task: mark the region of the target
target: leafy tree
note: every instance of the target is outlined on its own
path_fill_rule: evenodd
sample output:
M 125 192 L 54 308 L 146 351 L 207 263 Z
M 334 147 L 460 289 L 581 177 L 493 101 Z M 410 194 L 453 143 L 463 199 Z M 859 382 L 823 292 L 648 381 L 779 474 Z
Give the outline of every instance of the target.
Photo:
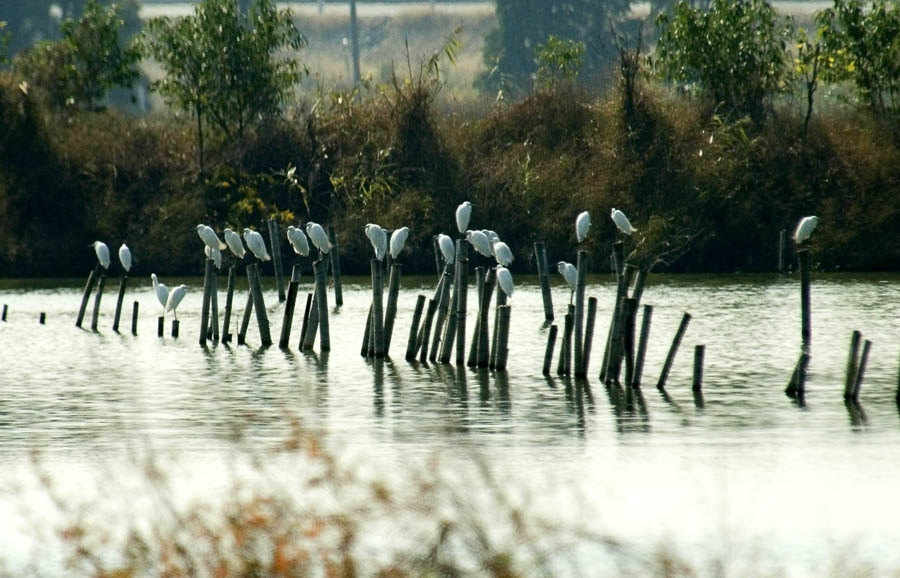
M 733 118 L 748 115 L 757 123 L 764 118 L 768 99 L 786 88 L 789 74 L 787 44 L 794 32 L 791 19 L 778 16 L 770 4 L 764 0 L 713 0 L 708 10 L 699 9 L 682 0 L 669 12 L 660 15 L 656 22 L 660 34 L 655 54 L 650 61 L 661 76 L 699 94 L 724 108 L 726 115 Z
M 8 31 L 6 30 L 7 24 L 5 21 L 0 21 L 0 67 L 8 62 L 8 57 L 9 35 Z
M 583 57 L 585 50 L 585 42 L 563 39 L 551 34 L 545 42 L 539 45 L 535 52 L 538 65 L 536 76 L 539 84 L 548 90 L 563 84 L 569 84 L 577 78 L 583 63 Z
M 820 12 L 816 18 L 824 49 L 825 56 L 823 74 L 824 79 L 831 81 L 850 81 L 855 85 L 860 97 L 870 109 L 881 115 L 897 107 L 900 94 L 900 10 L 896 3 L 883 0 L 874 0 L 867 10 L 860 0 L 835 0 L 833 7 Z
M 167 75 L 152 85 L 164 98 L 169 105 L 194 115 L 197 123 L 200 167 L 203 171 L 203 128 L 205 122 L 228 141 L 241 142 L 249 125 L 258 119 L 276 114 L 289 96 L 305 70 L 293 55 L 279 56 L 287 50 L 297 51 L 306 46 L 306 38 L 295 28 L 289 11 L 278 11 L 271 0 L 257 0 L 246 14 L 241 12 L 235 0 L 204 0 L 195 7 L 193 15 L 173 21 L 167 18 L 154 19 L 149 24 L 143 40 L 146 54 L 160 62 Z
M 120 32 L 124 25 L 119 8 L 115 4 L 105 7 L 95 0 L 91 0 L 85 5 L 84 12 L 79 19 L 65 19 L 61 24 L 62 39 L 55 41 L 47 41 L 40 43 L 26 53 L 17 58 L 16 66 L 34 87 L 43 93 L 49 102 L 56 107 L 76 106 L 88 109 L 94 109 L 110 89 L 118 86 L 130 88 L 139 75 L 136 66 L 140 58 L 140 52 L 134 45 L 123 43 L 120 38 Z

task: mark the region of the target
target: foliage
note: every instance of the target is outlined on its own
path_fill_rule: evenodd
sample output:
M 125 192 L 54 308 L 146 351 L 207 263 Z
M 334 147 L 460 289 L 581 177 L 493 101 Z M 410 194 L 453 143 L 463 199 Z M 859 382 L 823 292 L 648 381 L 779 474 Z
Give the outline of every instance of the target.
M 816 18 L 819 28 L 826 57 L 823 75 L 828 81 L 849 81 L 854 84 L 863 103 L 874 112 L 881 114 L 897 109 L 900 89 L 900 10 L 896 3 L 883 0 L 874 0 L 869 8 L 865 8 L 860 0 L 835 0 L 833 6 L 819 13 Z
M 5 65 L 8 61 L 9 33 L 7 29 L 7 22 L 0 20 L 0 66 Z
M 551 34 L 544 43 L 538 45 L 535 51 L 538 66 L 536 76 L 539 85 L 546 89 L 552 89 L 562 84 L 570 84 L 574 82 L 578 75 L 583 64 L 583 58 L 585 50 L 585 42 L 559 38 Z
M 652 64 L 662 77 L 711 100 L 731 118 L 748 115 L 758 123 L 765 116 L 767 105 L 772 96 L 786 89 L 789 70 L 787 44 L 793 35 L 791 20 L 779 16 L 766 0 L 750 0 L 744 1 L 714 0 L 708 10 L 701 10 L 682 0 L 669 12 L 661 14 L 656 21 L 660 36 Z
M 815 93 L 818 88 L 823 65 L 827 61 L 822 49 L 821 37 L 817 34 L 815 39 L 811 40 L 806 30 L 801 28 L 797 30 L 797 36 L 795 42 L 794 69 L 793 73 L 796 79 L 802 83 L 802 90 L 806 98 L 806 111 L 804 119 L 803 132 L 804 139 L 808 134 L 808 129 L 813 110 Z
M 27 80 L 43 94 L 52 105 L 58 108 L 75 107 L 90 109 L 95 108 L 111 88 L 120 87 L 130 88 L 139 75 L 136 68 L 141 55 L 135 46 L 123 43 L 119 37 L 124 24 L 117 5 L 105 7 L 95 0 L 91 0 L 85 6 L 83 14 L 78 20 L 66 19 L 61 24 L 62 39 L 42 42 L 23 55 L 17 58 L 16 67 Z

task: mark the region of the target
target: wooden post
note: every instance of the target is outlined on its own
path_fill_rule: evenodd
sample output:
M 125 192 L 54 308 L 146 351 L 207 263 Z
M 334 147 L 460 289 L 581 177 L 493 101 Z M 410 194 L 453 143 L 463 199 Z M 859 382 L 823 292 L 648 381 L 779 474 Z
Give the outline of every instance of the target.
M 276 286 L 278 294 L 279 302 L 283 302 L 286 300 L 285 289 L 281 251 L 281 237 L 279 231 L 279 225 L 275 219 L 268 219 L 267 224 L 270 240 L 270 245 L 272 249 L 272 256 L 274 273 L 276 281 Z
M 424 295 L 418 294 L 409 335 L 405 359 L 410 362 L 415 359 L 417 338 L 419 325 L 424 307 L 426 299 Z
M 250 292 L 253 302 L 253 308 L 256 312 L 257 323 L 262 347 L 272 345 L 272 341 L 270 333 L 270 329 L 260 280 L 259 267 L 257 263 L 247 266 L 248 280 L 250 287 Z
M 439 277 L 439 279 L 442 274 L 441 256 L 442 254 L 440 250 L 437 234 L 432 237 L 433 245 L 433 249 L 435 260 L 436 268 L 436 272 Z
M 554 324 L 550 326 L 547 343 L 546 347 L 542 372 L 544 376 L 549 376 L 551 368 L 552 361 L 558 330 L 558 326 Z
M 39 317 L 39 324 L 44 325 L 46 321 L 46 313 L 44 312 L 40 312 Z
M 180 337 L 179 336 L 179 322 L 177 319 L 173 319 L 171 326 L 171 337 L 176 338 Z
M 448 278 L 450 263 L 444 266 L 444 272 L 442 273 L 436 286 L 432 298 L 428 301 L 429 307 L 432 299 L 435 303 L 435 311 L 438 306 L 443 292 L 444 285 Z M 429 343 L 430 341 L 431 328 L 433 321 L 433 315 L 429 321 L 426 310 L 426 318 L 420 327 L 417 337 L 416 351 L 418 351 L 422 344 L 425 335 L 426 323 L 428 327 L 429 337 Z M 425 353 L 427 359 L 428 350 Z
M 303 349 L 303 340 L 307 330 L 307 326 L 309 320 L 313 297 L 312 293 L 307 293 L 307 297 L 304 310 L 303 318 L 301 323 L 300 338 L 298 345 L 298 349 Z
M 316 289 L 316 301 L 318 317 L 320 351 L 330 351 L 330 330 L 329 326 L 325 266 L 322 261 L 315 261 L 314 266 Z
M 428 359 L 433 362 L 436 360 L 439 346 L 440 346 L 444 323 L 448 315 L 450 309 L 451 291 L 453 283 L 451 280 L 455 270 L 454 264 L 448 264 L 443 273 L 444 277 L 438 305 L 437 317 L 433 331 L 433 337 L 430 348 Z
M 576 376 L 581 376 L 583 368 L 583 364 L 584 352 L 583 348 L 584 330 L 584 317 L 585 291 L 587 267 L 587 252 L 584 250 L 579 250 L 577 254 L 577 270 L 575 296 L 574 329 L 574 367 Z
M 635 299 L 638 306 L 641 300 L 645 285 L 647 274 L 645 270 L 642 269 L 637 271 L 634 283 L 631 292 L 631 298 Z
M 568 312 L 565 319 L 565 333 L 563 341 L 564 347 L 561 352 L 562 370 L 562 375 L 571 376 L 572 355 L 574 322 L 574 304 L 568 305 Z
M 854 330 L 851 339 L 850 352 L 847 363 L 845 377 L 844 399 L 848 400 L 852 399 L 853 390 L 855 386 L 856 376 L 857 375 L 859 347 L 861 338 L 861 334 L 858 330 Z
M 139 301 L 135 300 L 133 303 L 133 307 L 131 325 L 131 331 L 132 335 L 137 335 L 137 329 L 139 310 Z
M 203 289 L 201 315 L 201 325 L 199 333 L 199 345 L 205 345 L 208 337 L 210 301 L 211 297 L 211 280 L 213 265 L 212 259 L 206 258 L 205 265 Z M 249 274 L 249 266 L 248 268 L 248 276 Z
M 329 253 L 334 284 L 335 305 L 340 308 L 343 304 L 341 271 L 340 258 L 338 250 L 338 245 L 334 226 L 328 225 L 328 235 L 332 248 Z
M 866 367 L 870 349 L 872 344 L 870 340 L 866 339 L 864 342 L 862 351 L 855 378 L 851 397 L 854 402 L 858 401 L 864 374 Z
M 397 306 L 402 268 L 401 264 L 395 262 L 391 264 L 390 271 L 388 294 L 387 305 L 385 313 L 384 332 L 384 352 L 386 356 L 390 355 L 390 347 L 392 340 L 392 335 L 397 312 Z
M 287 294 L 279 342 L 279 348 L 289 348 L 289 342 L 296 302 L 300 279 L 300 268 L 299 264 L 295 264 L 292 269 L 291 281 L 290 281 Z
M 476 267 L 476 283 L 478 298 L 478 314 L 476 318 L 475 324 L 466 362 L 467 367 L 475 367 L 477 363 L 477 352 L 479 340 L 481 320 L 481 309 L 485 287 L 486 271 L 484 267 Z M 458 327 L 457 332 L 461 329 Z
M 644 305 L 643 309 L 642 324 L 637 353 L 635 363 L 635 367 L 632 382 L 627 385 L 634 387 L 639 387 L 640 383 L 651 325 L 653 309 L 653 305 Z
M 693 375 L 692 386 L 692 391 L 697 392 L 702 391 L 703 370 L 705 351 L 705 345 L 696 345 L 694 353 Z
M 429 350 L 429 342 L 433 318 L 439 302 L 433 298 L 428 301 L 428 305 L 424 322 L 422 326 L 422 333 L 420 349 L 420 361 L 423 363 L 427 362 Z
M 218 342 L 220 337 L 219 332 L 218 303 L 217 273 L 215 268 L 212 272 L 210 284 L 210 329 L 211 337 L 214 342 Z
M 101 272 L 97 286 L 97 292 L 95 296 L 92 318 L 91 327 L 92 331 L 97 331 L 100 305 L 102 295 L 105 284 L 106 277 L 105 272 Z
M 615 368 L 618 358 L 616 348 L 617 343 L 616 339 L 621 310 L 621 302 L 625 295 L 626 291 L 624 272 L 624 246 L 622 241 L 616 241 L 613 245 L 613 260 L 612 265 L 617 277 L 617 290 L 615 303 L 611 321 L 602 364 L 600 378 L 605 383 L 611 383 L 612 378 L 610 370 Z
M 778 249 L 777 260 L 777 270 L 780 274 L 785 272 L 784 259 L 785 251 L 786 233 L 786 229 L 781 229 L 779 233 Z
M 253 309 L 253 298 L 252 293 L 248 287 L 247 302 L 244 311 L 238 335 L 238 344 L 241 345 L 245 344 L 247 329 L 248 331 L 251 316 Z M 244 269 L 249 269 L 249 264 L 246 268 Z
M 236 271 L 237 265 L 236 263 L 229 266 L 229 271 L 226 292 L 226 299 L 223 324 L 222 329 L 222 342 L 226 343 L 231 341 L 230 325 L 233 302 L 233 296 L 236 280 Z
M 466 243 L 463 239 L 457 239 L 456 242 L 454 276 L 453 279 L 453 290 L 451 295 L 448 313 L 441 343 L 439 359 L 441 363 L 449 363 L 450 358 L 456 338 L 458 305 L 459 298 L 460 286 L 461 265 L 462 261 L 467 260 L 467 254 L 465 249 Z
M 373 289 L 373 306 L 372 315 L 373 319 L 372 328 L 373 333 L 370 343 L 370 348 L 375 357 L 381 358 L 385 356 L 384 339 L 384 321 L 383 284 L 382 265 L 380 261 L 373 258 L 370 262 L 371 274 Z
M 0 321 L 5 322 L 7 321 L 8 305 L 4 304 L 2 308 L 2 317 L 0 317 Z
M 499 349 L 496 356 L 496 360 L 494 366 L 497 371 L 504 371 L 506 367 L 508 355 L 508 341 L 510 324 L 511 306 L 503 304 L 498 307 L 498 319 L 496 323 L 500 326 L 499 335 L 495 349 Z
M 161 337 L 160 338 L 164 336 L 164 320 L 165 320 L 164 316 L 159 316 L 158 319 L 157 329 L 158 337 Z
M 119 324 L 126 286 L 127 282 L 127 273 L 120 278 L 118 290 L 113 326 L 113 331 L 117 333 L 119 332 Z
M 484 289 L 484 293 L 479 312 L 479 333 L 478 342 L 477 367 L 487 367 L 489 358 L 489 326 L 488 322 L 489 318 L 490 306 L 496 281 L 496 270 L 492 268 L 487 271 Z
M 809 254 L 808 249 L 800 249 L 798 253 L 801 282 L 801 328 L 802 348 L 803 352 L 811 353 L 811 322 L 810 299 L 810 277 Z
M 466 351 L 465 345 L 468 290 L 469 268 L 469 262 L 467 254 L 465 257 L 460 259 L 458 265 L 459 277 L 458 288 L 456 319 L 456 363 L 457 367 L 463 367 L 466 361 L 465 357 Z
M 312 350 L 318 330 L 319 320 L 317 297 L 318 293 L 317 287 L 310 301 L 308 297 L 308 304 L 310 302 L 309 313 L 304 322 L 305 329 L 302 333 L 301 350 Z
M 367 357 L 374 356 L 374 347 L 371 347 L 372 337 L 372 320 L 374 303 L 370 303 L 370 305 L 366 320 L 360 353 L 362 357 L 366 358 Z
M 788 396 L 803 399 L 805 392 L 805 384 L 810 356 L 807 352 L 802 352 L 796 364 L 790 380 L 785 392 Z
M 489 359 L 489 368 L 493 369 L 497 368 L 499 353 L 502 348 L 500 342 L 500 334 L 502 330 L 500 323 L 501 307 L 507 306 L 507 295 L 498 287 L 497 292 L 493 330 Z
M 664 389 L 670 371 L 674 361 L 675 356 L 685 333 L 691 317 L 689 313 L 685 312 L 681 321 L 666 358 L 657 386 L 660 390 Z
M 90 273 L 86 282 L 81 303 L 76 321 L 76 327 L 81 328 L 89 299 L 101 270 L 101 265 L 98 263 Z M 4 322 L 6 319 L 6 306 L 4 306 Z
M 534 242 L 534 249 L 541 289 L 543 306 L 545 315 L 545 321 L 549 323 L 553 321 L 554 317 L 552 302 L 552 297 L 546 250 L 544 242 Z
M 587 316 L 584 339 L 584 343 L 583 364 L 580 370 L 579 377 L 586 378 L 588 374 L 596 316 L 598 300 L 594 297 L 588 298 L 588 309 Z
M 623 301 L 623 310 L 622 314 L 624 322 L 623 335 L 624 333 L 623 346 L 625 365 L 625 383 L 629 384 L 633 382 L 634 370 L 634 345 L 636 313 L 638 308 L 637 301 L 632 298 L 625 298 Z

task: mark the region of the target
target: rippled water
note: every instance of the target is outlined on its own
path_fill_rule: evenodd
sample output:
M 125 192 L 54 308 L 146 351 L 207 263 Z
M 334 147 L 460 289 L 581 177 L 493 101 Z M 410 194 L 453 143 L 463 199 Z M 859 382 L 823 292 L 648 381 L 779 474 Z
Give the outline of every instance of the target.
M 509 363 L 505 374 L 407 362 L 402 358 L 417 293 L 431 294 L 433 278 L 405 279 L 389 361 L 373 362 L 360 358 L 359 349 L 371 293 L 361 279 L 344 280 L 344 307 L 331 311 L 331 354 L 304 353 L 296 349 L 303 298 L 299 303 L 291 349 L 259 348 L 254 317 L 246 346 L 197 345 L 201 284 L 194 278 L 179 311 L 181 338 L 156 338 L 157 305 L 147 283 L 133 279 L 126 301 L 140 300 L 138 336 L 130 336 L 130 304 L 119 335 L 111 331 L 115 283 L 108 283 L 98 334 L 74 327 L 81 292 L 80 281 L 0 281 L 0 304 L 9 304 L 8 322 L 0 324 L 0 477 L 5 483 L 21 479 L 35 448 L 47 468 L 63 476 L 117 464 L 139 446 L 204 462 L 229 452 L 239 431 L 244 448 L 265 447 L 288 432 L 290 415 L 326 432 L 329 441 L 390 476 L 399 464 L 437 456 L 466 470 L 475 451 L 512 484 L 533 491 L 532 507 L 552 514 L 559 507 L 622 539 L 642 542 L 663 540 L 708 554 L 761 544 L 769 557 L 802 569 L 846 546 L 878 567 L 899 568 L 897 513 L 900 509 L 900 417 L 897 404 L 900 302 L 900 276 L 885 274 L 815 274 L 812 289 L 812 355 L 805 407 L 782 393 L 800 350 L 799 280 L 789 276 L 651 277 L 642 302 L 655 305 L 642 391 L 636 397 L 605 387 L 596 379 L 615 289 L 610 277 L 591 278 L 586 294 L 600 300 L 589 387 L 540 373 L 547 332 L 538 287 L 520 278 L 513 300 Z M 855 328 L 873 343 L 858 410 L 846 405 L 841 397 L 851 331 Z M 683 311 L 694 315 L 662 396 L 654 386 Z M 703 404 L 690 393 L 694 344 L 706 344 Z M 21 528 L 0 529 L 0 557 L 15 558 Z M 281 324 L 282 309 L 272 288 L 265 295 L 276 342 Z M 16 512 L 22 491 L 0 499 L 1 512 Z M 569 292 L 556 285 L 553 299 L 560 318 Z M 474 324 L 474 291 L 470 291 L 469 332 Z M 47 325 L 37 323 L 40 312 L 47 313 Z

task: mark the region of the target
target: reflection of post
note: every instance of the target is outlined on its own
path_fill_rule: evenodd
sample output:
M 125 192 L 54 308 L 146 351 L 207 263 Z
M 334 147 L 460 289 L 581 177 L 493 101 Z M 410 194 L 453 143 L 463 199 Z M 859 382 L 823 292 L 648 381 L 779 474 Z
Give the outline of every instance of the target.
M 350 0 L 350 16 L 351 38 L 351 43 L 353 70 L 353 85 L 358 86 L 360 79 L 360 60 L 357 15 L 356 4 L 356 0 Z

